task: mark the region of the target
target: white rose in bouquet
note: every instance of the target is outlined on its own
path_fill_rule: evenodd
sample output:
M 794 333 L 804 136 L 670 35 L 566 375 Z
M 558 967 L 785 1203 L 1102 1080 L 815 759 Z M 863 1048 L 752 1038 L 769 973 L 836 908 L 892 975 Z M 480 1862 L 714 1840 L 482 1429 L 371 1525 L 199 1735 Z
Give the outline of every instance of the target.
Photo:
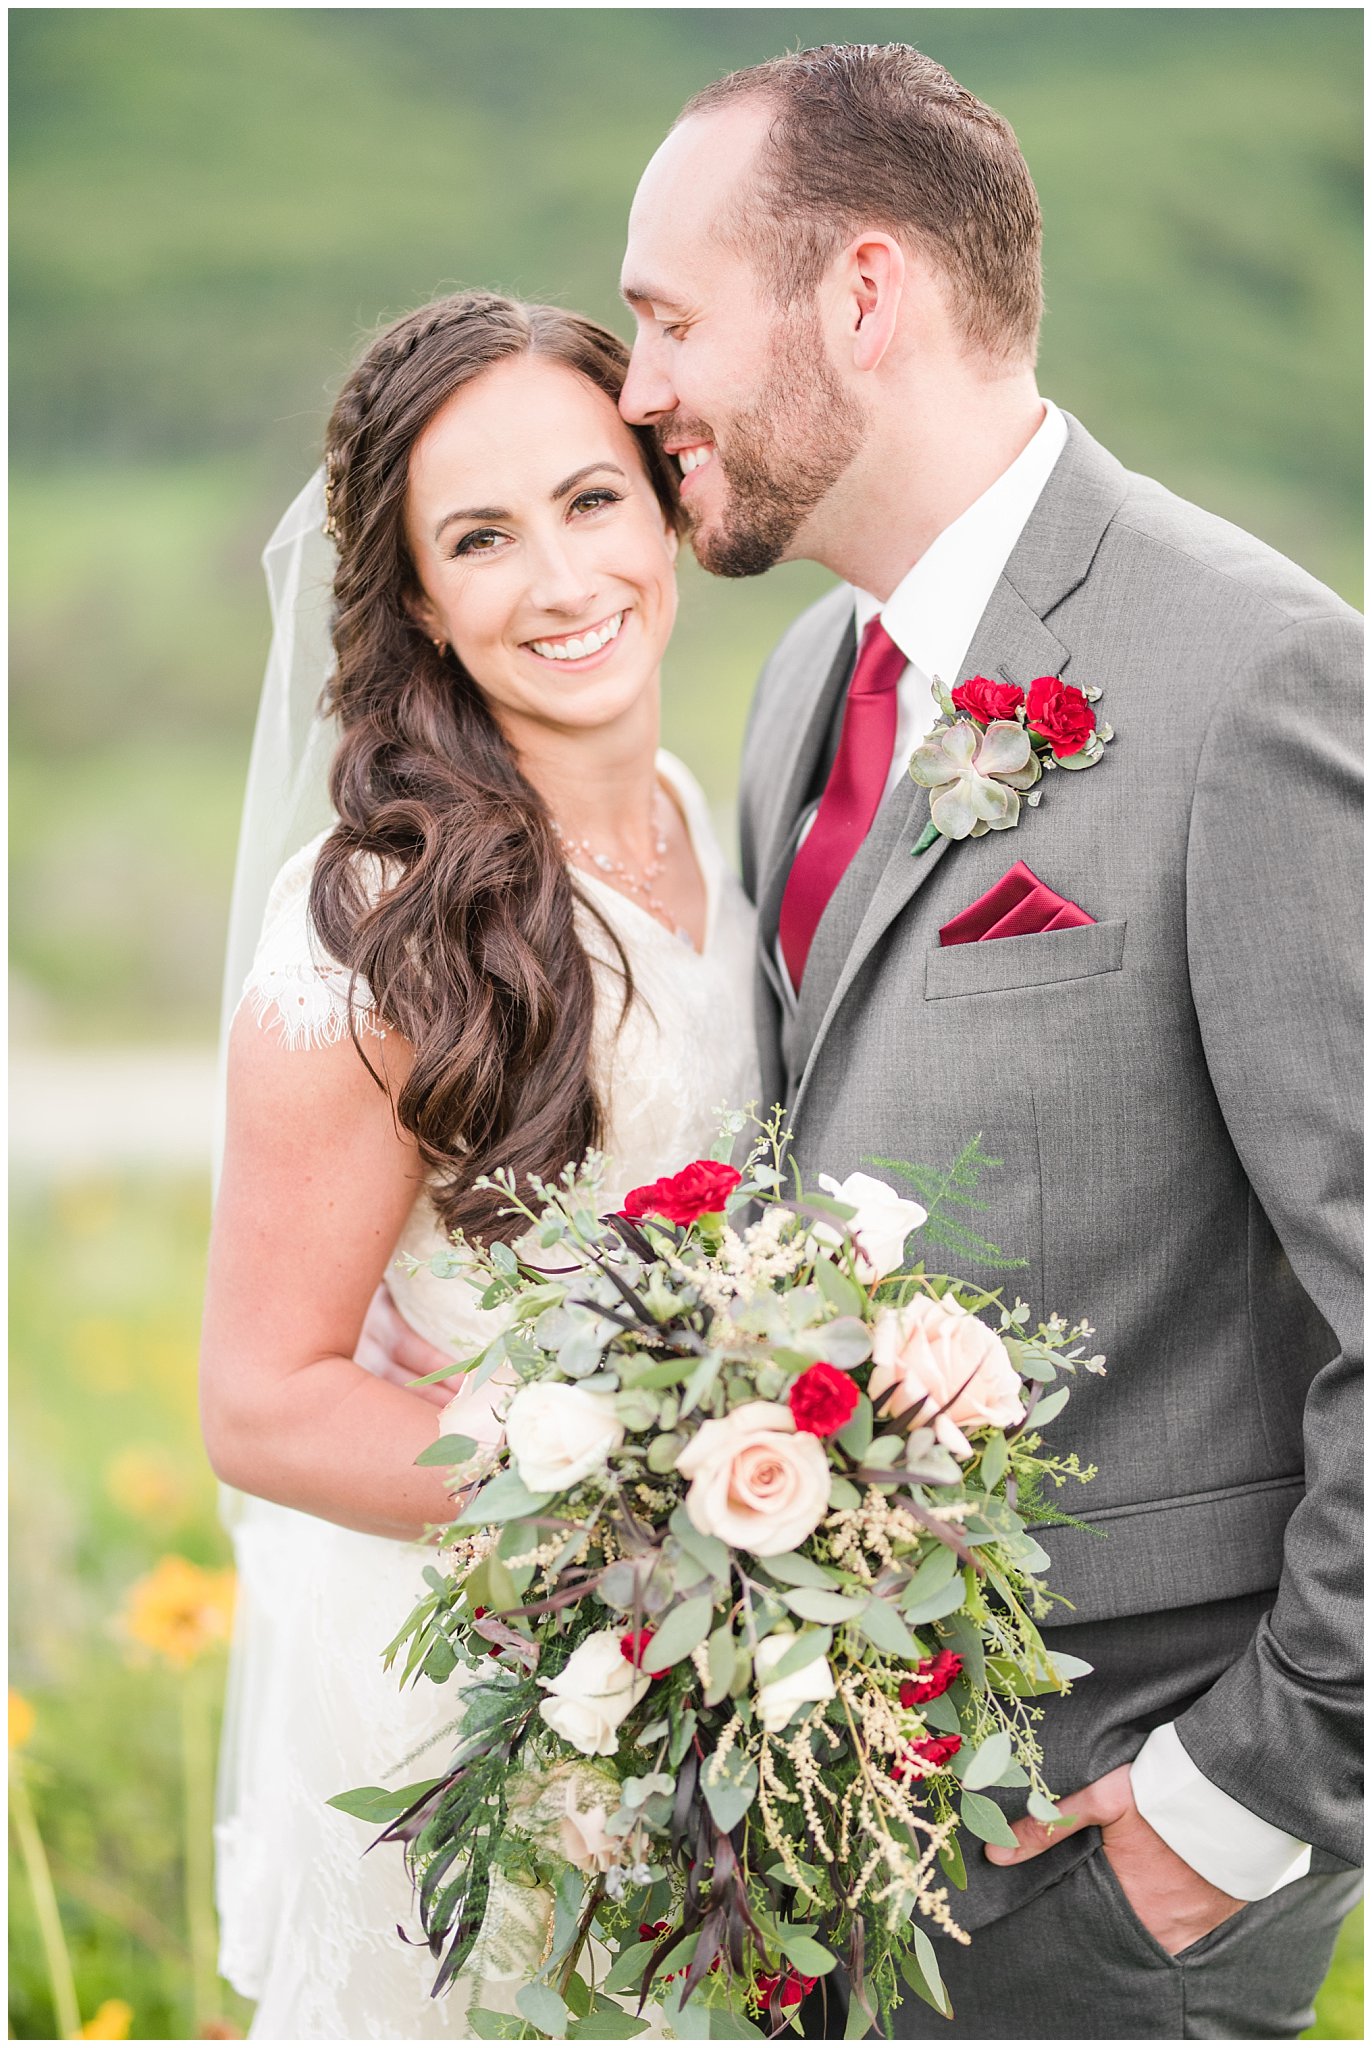
M 889 1185 L 857 1171 L 841 1182 L 831 1175 L 819 1174 L 817 1184 L 824 1192 L 857 1211 L 847 1222 L 855 1237 L 855 1261 L 859 1278 L 869 1286 L 900 1267 L 907 1237 L 924 1223 L 928 1213 L 919 1203 L 900 1196 Z M 841 1233 L 832 1225 L 818 1221 L 809 1234 L 828 1247 L 842 1243 Z
M 576 1385 L 540 1380 L 522 1387 L 512 1399 L 505 1423 L 506 1440 L 520 1479 L 532 1493 L 552 1493 L 566 1490 L 600 1468 L 623 1442 L 627 1431 L 615 1414 L 613 1399 L 607 1395 L 589 1393 Z
M 867 1389 L 875 1406 L 890 1392 L 885 1412 L 898 1414 L 918 1403 L 923 1410 L 911 1419 L 911 1427 L 931 1426 L 939 1442 L 961 1459 L 973 1454 L 966 1429 L 1007 1427 L 1024 1418 L 1019 1379 L 1000 1336 L 948 1295 L 939 1301 L 921 1294 L 902 1307 L 880 1311 L 873 1329 L 873 1367 Z
M 724 1418 L 705 1422 L 677 1458 L 677 1469 L 692 1482 L 684 1505 L 695 1529 L 762 1558 L 794 1548 L 815 1529 L 828 1508 L 831 1474 L 828 1456 L 814 1434 L 798 1433 L 791 1409 L 779 1403 L 759 1401 L 742 1404 Z
M 619 1725 L 646 1692 L 652 1679 L 629 1662 L 622 1651 L 619 1631 L 601 1631 L 585 1638 L 556 1678 L 539 1681 L 550 1695 L 540 1705 L 540 1714 L 552 1729 L 584 1754 L 609 1756 L 617 1753 Z
M 827 1658 L 822 1654 L 779 1679 L 768 1680 L 767 1676 L 793 1646 L 796 1639 L 793 1632 L 770 1635 L 762 1641 L 754 1655 L 754 1668 L 757 1681 L 756 1702 L 759 1719 L 767 1733 L 776 1733 L 783 1729 L 802 1705 L 820 1702 L 835 1696 L 836 1687 Z

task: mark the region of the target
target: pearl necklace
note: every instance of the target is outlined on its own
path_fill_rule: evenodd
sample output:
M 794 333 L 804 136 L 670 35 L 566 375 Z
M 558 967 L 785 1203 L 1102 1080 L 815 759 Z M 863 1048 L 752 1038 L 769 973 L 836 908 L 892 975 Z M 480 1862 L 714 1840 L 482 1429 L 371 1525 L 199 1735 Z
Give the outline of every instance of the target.
M 646 864 L 627 862 L 597 849 L 588 839 L 568 834 L 554 817 L 551 821 L 554 831 L 569 860 L 581 865 L 589 863 L 592 868 L 642 901 L 651 916 L 680 939 L 692 944 L 690 935 L 679 923 L 657 893 L 656 885 L 665 870 L 669 842 L 661 822 L 662 793 L 655 791 L 653 801 L 654 853 Z

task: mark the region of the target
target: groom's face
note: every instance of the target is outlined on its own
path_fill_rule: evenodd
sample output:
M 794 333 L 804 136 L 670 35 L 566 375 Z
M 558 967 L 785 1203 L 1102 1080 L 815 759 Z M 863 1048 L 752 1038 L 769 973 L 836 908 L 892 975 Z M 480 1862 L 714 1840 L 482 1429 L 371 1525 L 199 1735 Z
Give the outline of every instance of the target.
M 631 213 L 621 288 L 638 324 L 632 360 L 619 408 L 629 422 L 651 424 L 682 471 L 682 497 L 696 554 L 706 569 L 725 576 L 749 576 L 810 550 L 816 514 L 862 443 L 865 415 L 830 363 L 817 301 L 780 308 L 748 252 L 717 232 L 739 194 L 746 193 L 768 117 L 762 109 L 746 106 L 686 121 L 668 137 L 644 173 Z

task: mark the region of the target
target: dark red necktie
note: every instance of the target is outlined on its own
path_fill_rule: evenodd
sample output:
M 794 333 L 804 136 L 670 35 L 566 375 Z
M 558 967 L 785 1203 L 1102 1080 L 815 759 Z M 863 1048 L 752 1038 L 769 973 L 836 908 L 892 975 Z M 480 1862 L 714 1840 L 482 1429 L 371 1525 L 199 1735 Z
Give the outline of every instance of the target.
M 876 617 L 865 628 L 848 692 L 839 746 L 810 831 L 795 856 L 780 908 L 779 938 L 793 987 L 799 989 L 815 930 L 837 885 L 872 824 L 883 795 L 894 749 L 898 714 L 897 685 L 908 661 Z

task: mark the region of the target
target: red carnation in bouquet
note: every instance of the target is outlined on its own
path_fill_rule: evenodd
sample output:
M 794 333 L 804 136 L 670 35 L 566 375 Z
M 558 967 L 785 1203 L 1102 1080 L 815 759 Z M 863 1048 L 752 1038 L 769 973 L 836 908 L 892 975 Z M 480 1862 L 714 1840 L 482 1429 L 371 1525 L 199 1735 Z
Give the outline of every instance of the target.
M 829 1436 L 844 1428 L 855 1412 L 859 1398 L 857 1388 L 848 1376 L 827 1362 L 819 1361 L 805 1370 L 791 1387 L 788 1400 L 797 1430 L 820 1437 Z
M 1017 685 L 997 682 L 984 676 L 976 676 L 951 691 L 951 701 L 958 710 L 982 724 L 988 724 L 997 720 L 1012 721 L 1025 701 L 1023 690 Z
M 902 1681 L 899 1691 L 899 1701 L 902 1708 L 908 1709 L 938 1697 L 947 1691 L 961 1673 L 963 1660 L 956 1652 L 940 1651 L 933 1657 L 920 1660 L 915 1678 Z
M 781 1973 L 759 1973 L 754 1981 L 759 1999 L 765 2005 L 770 2001 L 774 1992 L 781 1986 L 780 2003 L 783 2008 L 796 2007 L 818 1982 L 818 1977 L 804 1975 L 789 1967 L 783 1977 Z
M 674 1175 L 632 1190 L 625 1198 L 623 1214 L 632 1219 L 654 1214 L 680 1226 L 688 1226 L 704 1215 L 720 1211 L 742 1177 L 730 1164 L 698 1159 Z
M 1030 685 L 1026 717 L 1030 731 L 1049 742 L 1052 753 L 1058 758 L 1074 755 L 1086 746 L 1096 728 L 1096 714 L 1082 692 L 1053 676 L 1036 678 Z
M 890 1775 L 897 1779 L 917 1779 L 941 1768 L 962 1748 L 961 1735 L 929 1735 L 910 1742 L 890 1766 Z M 918 1769 L 921 1764 L 927 1766 L 926 1770 Z

